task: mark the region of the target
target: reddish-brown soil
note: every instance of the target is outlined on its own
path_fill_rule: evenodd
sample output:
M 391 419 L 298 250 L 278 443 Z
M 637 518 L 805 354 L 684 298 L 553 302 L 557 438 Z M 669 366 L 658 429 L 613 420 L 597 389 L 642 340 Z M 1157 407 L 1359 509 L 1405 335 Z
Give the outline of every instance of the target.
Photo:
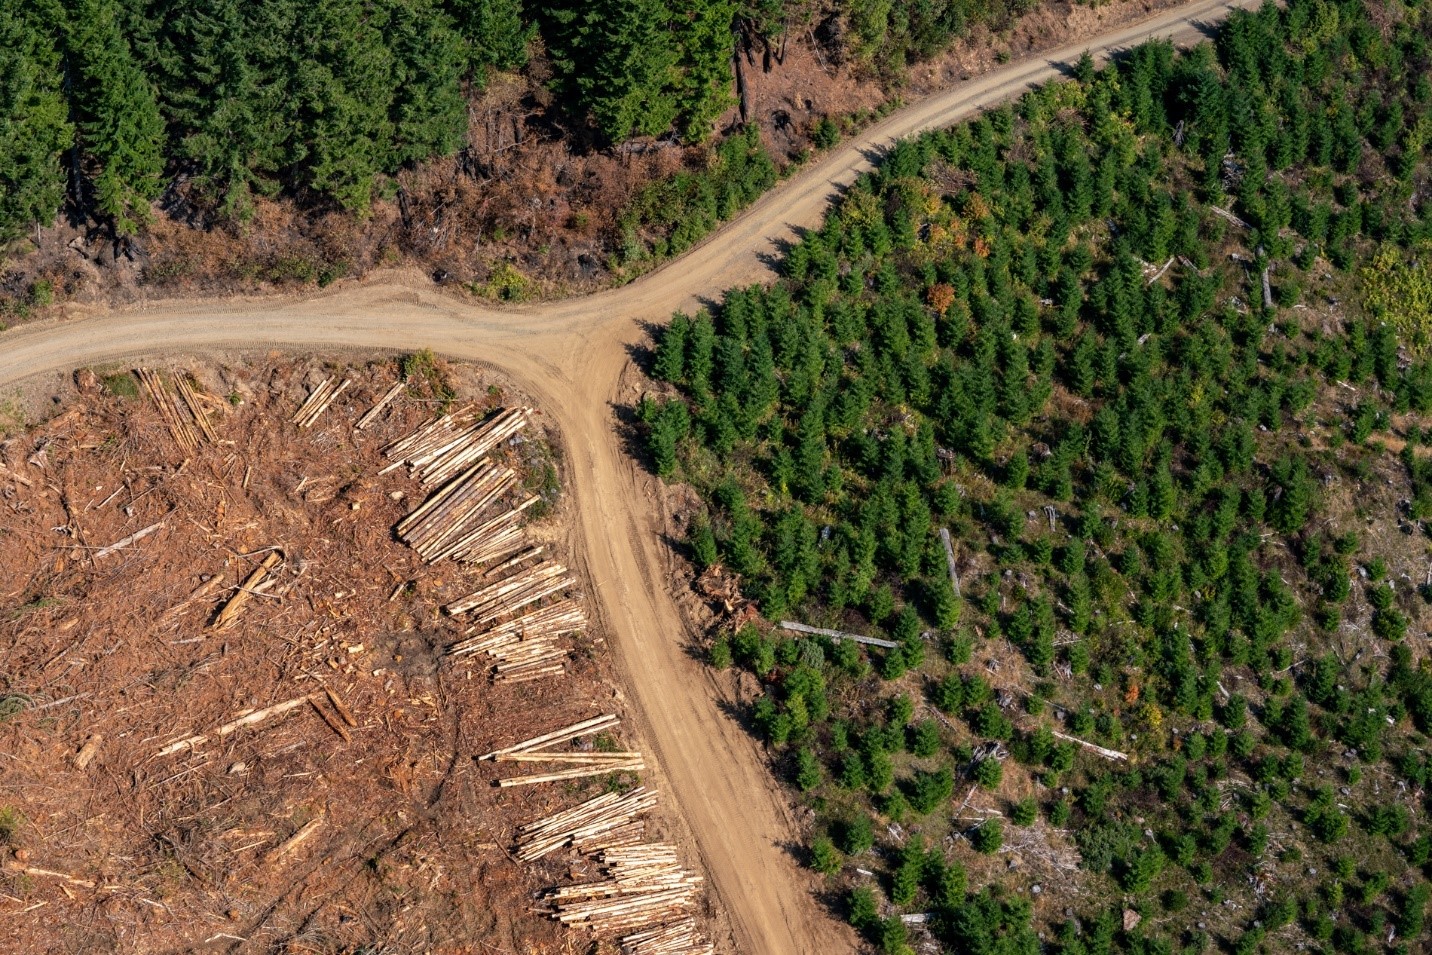
M 421 495 L 420 487 L 400 471 L 380 477 L 380 447 L 430 413 L 430 396 L 409 393 L 365 433 L 350 424 L 395 378 L 391 361 L 355 370 L 356 385 L 310 431 L 296 429 L 287 418 L 331 367 L 286 360 L 194 368 L 199 384 L 215 401 L 217 443 L 183 455 L 146 397 L 116 398 L 86 371 L 68 408 L 43 427 L 5 443 L 0 474 L 0 580 L 0 909 L 6 917 L 0 952 L 205 951 L 568 952 L 588 944 L 532 912 L 533 892 L 562 880 L 561 858 L 540 866 L 519 865 L 509 855 L 513 827 L 574 803 L 601 782 L 495 789 L 496 765 L 472 760 L 490 748 L 623 706 L 607 680 L 607 656 L 599 628 L 577 638 L 567 676 L 515 685 L 490 685 L 479 662 L 443 657 L 464 626 L 437 608 L 476 587 L 480 575 L 450 563 L 427 567 L 390 530 Z M 173 739 L 206 733 L 247 711 L 312 694 L 336 722 L 325 688 L 337 693 L 358 721 L 347 742 L 308 704 L 218 740 L 159 756 Z M 277 585 L 251 600 L 237 623 L 218 632 L 210 626 L 215 611 L 273 546 L 285 554 Z M 493 405 L 518 400 L 496 376 L 468 371 L 463 391 Z M 529 434 L 530 441 L 504 454 L 540 467 L 553 460 L 554 434 Z M 561 505 L 530 530 L 562 549 Z M 164 528 L 109 556 L 98 550 L 158 521 Z M 275 850 L 313 819 L 319 827 L 286 857 Z M 200 600 L 185 599 L 215 574 L 222 582 Z

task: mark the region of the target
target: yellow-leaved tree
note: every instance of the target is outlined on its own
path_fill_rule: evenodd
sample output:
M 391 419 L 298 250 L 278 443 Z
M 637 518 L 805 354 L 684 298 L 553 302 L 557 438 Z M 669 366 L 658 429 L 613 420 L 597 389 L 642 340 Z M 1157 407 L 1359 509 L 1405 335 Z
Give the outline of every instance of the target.
M 1365 306 L 1372 315 L 1393 325 L 1405 347 L 1420 357 L 1432 351 L 1432 243 L 1424 243 L 1412 250 L 1403 250 L 1389 243 L 1381 248 L 1370 265 L 1362 269 L 1359 274 L 1362 297 Z

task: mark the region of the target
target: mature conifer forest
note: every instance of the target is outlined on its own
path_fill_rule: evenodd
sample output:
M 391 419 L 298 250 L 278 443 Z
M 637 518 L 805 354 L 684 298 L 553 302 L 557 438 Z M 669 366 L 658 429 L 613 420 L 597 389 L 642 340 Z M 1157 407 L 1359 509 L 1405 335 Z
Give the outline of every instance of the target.
M 687 542 L 695 570 L 735 573 L 760 616 L 714 632 L 711 663 L 744 673 L 749 720 L 813 821 L 806 855 L 841 912 L 880 952 L 907 953 L 930 941 L 958 953 L 1421 952 L 1432 852 L 1429 786 L 1432 463 L 1432 21 L 1425 3 L 1296 0 L 1231 17 L 1212 41 L 1183 54 L 1153 42 L 957 127 L 898 144 L 785 259 L 778 285 L 732 290 L 711 310 L 676 317 L 657 338 L 653 391 L 638 408 L 652 468 L 700 495 Z M 783 619 L 889 639 L 889 650 L 778 630 Z M 953 574 L 937 530 L 952 532 Z
M 635 136 L 673 135 L 692 143 L 711 137 L 714 123 L 733 103 L 732 58 L 739 38 L 774 41 L 792 30 L 810 33 L 834 57 L 885 74 L 939 50 L 973 23 L 1001 23 L 1027 9 L 1028 0 L 935 0 L 909 5 L 882 0 L 603 0 L 523 5 L 522 0 L 213 0 L 3 0 L 0 4 L 0 242 L 53 219 L 68 194 L 76 216 L 103 222 L 118 236 L 135 233 L 167 186 L 183 184 L 188 197 L 220 219 L 243 219 L 256 196 L 281 194 L 362 214 L 385 187 L 385 177 L 420 160 L 453 154 L 465 144 L 469 101 L 495 72 L 522 71 L 534 54 L 576 144 L 599 149 Z

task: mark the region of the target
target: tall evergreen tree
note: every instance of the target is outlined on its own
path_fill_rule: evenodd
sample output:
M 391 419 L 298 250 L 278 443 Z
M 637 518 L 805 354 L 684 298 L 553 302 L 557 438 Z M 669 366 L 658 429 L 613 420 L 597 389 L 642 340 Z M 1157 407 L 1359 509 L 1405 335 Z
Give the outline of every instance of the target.
M 64 195 L 63 151 L 72 143 L 73 131 L 66 117 L 67 107 L 60 89 L 59 58 L 52 39 L 37 21 L 9 4 L 0 4 L 0 242 L 13 238 L 34 222 L 48 222 L 58 210 Z
M 391 107 L 394 97 L 394 58 L 384 41 L 389 19 L 360 0 L 328 0 L 301 8 L 294 48 L 293 96 L 305 134 L 301 157 L 311 187 L 336 199 L 343 207 L 362 213 L 368 209 L 378 175 L 390 167 L 394 155 Z
M 677 104 L 670 92 L 675 79 L 677 54 L 668 33 L 671 14 L 663 0 L 603 0 L 602 24 L 596 35 L 592 71 L 578 82 L 600 130 L 615 141 L 634 135 L 656 135 L 668 129 L 676 119 Z
M 399 164 L 453 152 L 462 145 L 466 133 L 467 109 L 460 82 L 465 52 L 451 17 L 432 0 L 392 0 L 392 17 L 387 39 L 394 58 L 394 96 L 392 115 L 395 143 L 390 163 Z
M 712 125 L 733 102 L 731 65 L 735 39 L 733 24 L 736 14 L 736 6 L 733 0 L 674 0 L 672 7 L 682 48 L 679 108 L 686 139 L 699 142 L 711 133 Z
M 296 24 L 297 6 L 292 0 L 216 0 L 201 7 L 177 2 L 171 11 L 152 10 L 168 27 L 156 43 L 154 68 L 160 75 L 161 103 L 179 161 L 191 167 L 201 194 L 217 201 L 225 214 L 240 218 L 251 209 L 251 192 L 271 193 L 278 188 L 278 178 L 290 165 L 298 131 L 290 100 L 288 51 Z
M 154 91 L 121 30 L 119 12 L 115 0 L 74 0 L 69 4 L 65 40 L 65 63 L 73 89 L 72 104 L 83 162 L 80 167 L 84 182 L 73 185 L 82 192 L 92 188 L 94 208 L 109 220 L 116 235 L 131 235 L 148 216 L 147 206 L 162 190 L 164 127 Z
M 447 7 L 454 19 L 457 30 L 467 44 L 467 59 L 468 71 L 479 85 L 484 85 L 488 68 L 506 71 L 520 69 L 528 60 L 527 48 L 536 33 L 536 23 L 525 23 L 522 0 L 448 0 Z

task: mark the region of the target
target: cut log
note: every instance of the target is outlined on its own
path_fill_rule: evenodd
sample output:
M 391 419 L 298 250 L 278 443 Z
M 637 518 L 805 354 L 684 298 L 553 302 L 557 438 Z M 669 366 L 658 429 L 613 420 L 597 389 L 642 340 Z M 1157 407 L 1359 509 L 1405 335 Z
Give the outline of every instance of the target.
M 582 721 L 552 732 L 479 756 L 478 760 L 492 760 L 499 756 L 511 753 L 524 752 L 556 745 L 586 735 L 591 735 L 613 727 L 620 723 L 620 718 L 613 714 L 608 714 Z
M 643 755 L 639 752 L 628 751 L 614 752 L 575 752 L 549 753 L 535 752 L 512 753 L 497 756 L 495 762 L 550 762 L 580 764 L 593 764 L 639 760 Z
M 308 398 L 294 415 L 291 421 L 305 430 L 315 424 L 336 398 L 352 384 L 352 379 L 345 379 L 337 386 L 329 386 L 333 379 L 328 378 L 308 396 Z
M 104 737 L 100 734 L 94 734 L 88 738 L 75 754 L 75 767 L 82 770 L 87 767 L 97 754 Z
M 184 403 L 205 439 L 211 443 L 215 443 L 217 438 L 206 413 L 203 408 L 198 396 L 184 375 L 176 375 L 174 379 L 176 387 Z
M 374 404 L 355 424 L 355 430 L 363 430 L 376 419 L 379 414 L 406 388 L 406 382 L 399 381 Z
M 264 576 L 284 559 L 282 550 L 274 550 L 269 553 L 261 564 L 246 578 L 237 591 L 216 617 L 212 625 L 215 630 L 227 628 L 240 615 L 259 582 Z
M 545 774 L 505 778 L 497 781 L 498 786 L 504 788 L 568 780 L 624 771 L 640 771 L 646 767 L 641 760 L 632 760 L 626 762 L 586 766 Z
M 180 416 L 173 397 L 169 392 L 160 376 L 155 372 L 143 368 L 135 370 L 137 375 L 170 431 L 172 436 L 180 447 L 191 451 L 197 448 L 198 438 L 186 419 Z

